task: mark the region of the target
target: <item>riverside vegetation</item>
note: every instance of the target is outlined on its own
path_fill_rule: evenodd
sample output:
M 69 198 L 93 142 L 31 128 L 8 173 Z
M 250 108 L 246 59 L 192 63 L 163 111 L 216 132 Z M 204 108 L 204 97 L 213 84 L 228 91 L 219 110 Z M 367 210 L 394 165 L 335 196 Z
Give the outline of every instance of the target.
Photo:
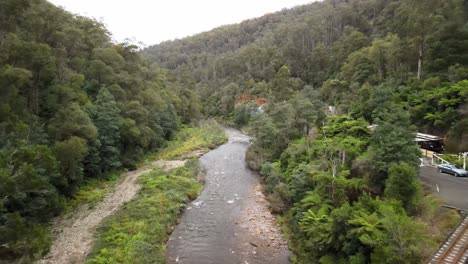
M 437 200 L 424 194 L 417 177 L 419 152 L 413 141 L 415 130 L 446 136 L 447 152 L 467 151 L 468 41 L 468 2 L 461 0 L 326 0 L 274 13 L 179 40 L 166 42 L 140 50 L 129 42 L 112 44 L 109 34 L 100 22 L 67 13 L 44 0 L 1 0 L 0 5 L 0 231 L 0 262 L 29 262 L 47 252 L 50 246 L 49 221 L 63 211 L 67 202 L 74 197 L 83 197 L 85 182 L 100 182 L 122 169 L 134 169 L 147 153 L 158 152 L 183 124 L 188 124 L 202 116 L 220 117 L 247 128 L 255 138 L 247 156 L 251 167 L 262 173 L 273 210 L 278 213 L 291 242 L 292 260 L 296 263 L 418 263 L 428 257 L 458 219 L 453 212 L 439 214 Z M 163 247 L 159 239 L 139 232 L 136 238 L 128 234 L 136 227 L 158 234 L 165 227 L 147 227 L 149 219 L 142 216 L 140 223 L 128 220 L 121 231 L 109 221 L 102 229 L 111 242 L 126 241 L 118 248 L 100 241 L 90 261 L 106 261 L 114 256 L 124 261 L 124 254 L 138 254 L 151 248 L 147 241 L 155 241 L 152 249 L 160 253 Z M 174 200 L 174 207 L 153 209 L 177 211 L 188 196 L 194 195 L 198 187 L 192 179 L 195 169 L 187 168 L 168 173 L 156 172 L 144 177 L 142 195 L 134 204 L 146 205 L 151 199 L 148 195 L 172 185 L 180 197 Z M 126 222 L 126 214 L 136 217 L 139 209 L 127 207 L 114 217 Z M 183 153 L 175 149 L 160 152 L 170 158 Z M 97 191 L 83 200 L 98 201 L 103 193 Z M 262 109 L 258 109 L 255 98 L 268 102 Z M 188 143 L 186 149 L 193 149 L 194 143 Z M 174 220 L 161 219 L 166 225 Z

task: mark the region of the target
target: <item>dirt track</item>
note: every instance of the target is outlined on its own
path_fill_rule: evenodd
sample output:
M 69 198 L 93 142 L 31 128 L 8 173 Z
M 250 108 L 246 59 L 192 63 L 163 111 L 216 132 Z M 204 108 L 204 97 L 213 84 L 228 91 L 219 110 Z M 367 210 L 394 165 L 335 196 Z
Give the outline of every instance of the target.
M 53 242 L 50 253 L 45 257 L 37 262 L 39 264 L 46 264 L 83 263 L 93 244 L 95 231 L 104 218 L 112 214 L 117 210 L 125 203 L 133 199 L 140 189 L 140 186 L 137 181 L 138 177 L 150 171 L 155 167 L 160 167 L 166 170 L 185 165 L 185 161 L 176 160 L 174 161 L 167 161 L 159 160 L 135 171 L 129 172 L 122 175 L 123 180 L 115 189 L 115 190 L 107 195 L 102 202 L 98 203 L 92 210 L 84 206 L 76 211 L 64 216 L 57 218 L 53 224 Z

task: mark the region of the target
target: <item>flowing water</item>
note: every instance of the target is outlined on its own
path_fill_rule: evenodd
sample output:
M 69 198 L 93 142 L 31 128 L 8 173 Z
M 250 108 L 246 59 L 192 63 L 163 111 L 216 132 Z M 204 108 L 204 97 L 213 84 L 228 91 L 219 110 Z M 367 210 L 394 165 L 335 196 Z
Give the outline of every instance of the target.
M 167 247 L 167 263 L 185 263 L 196 264 L 241 263 L 245 264 L 260 263 L 288 263 L 289 252 L 274 219 L 268 211 L 266 202 L 260 190 L 258 175 L 247 168 L 245 160 L 245 154 L 249 144 L 249 138 L 238 131 L 233 129 L 225 129 L 230 141 L 200 158 L 201 163 L 205 170 L 205 188 L 199 197 L 187 207 L 179 225 L 174 230 L 169 239 Z

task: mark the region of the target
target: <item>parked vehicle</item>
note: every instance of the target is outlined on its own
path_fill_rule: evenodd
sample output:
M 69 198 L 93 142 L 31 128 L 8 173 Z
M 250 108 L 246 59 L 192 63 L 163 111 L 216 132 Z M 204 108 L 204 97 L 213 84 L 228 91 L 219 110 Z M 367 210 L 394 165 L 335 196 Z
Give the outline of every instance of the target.
M 468 171 L 465 170 L 461 168 L 456 165 L 452 164 L 441 164 L 437 166 L 439 172 L 444 173 L 452 174 L 457 177 L 462 176 L 468 176 Z

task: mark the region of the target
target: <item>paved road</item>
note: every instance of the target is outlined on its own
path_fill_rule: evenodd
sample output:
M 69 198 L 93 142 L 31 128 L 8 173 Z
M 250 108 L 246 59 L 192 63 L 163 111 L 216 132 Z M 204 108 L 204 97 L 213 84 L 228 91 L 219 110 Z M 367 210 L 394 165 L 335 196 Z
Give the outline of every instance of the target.
M 445 204 L 456 207 L 461 209 L 468 210 L 468 177 L 455 177 L 452 175 L 438 172 L 436 168 L 428 166 L 423 166 L 425 167 L 421 167 L 420 173 L 420 177 L 424 185 L 432 191 L 432 192 L 443 200 Z

